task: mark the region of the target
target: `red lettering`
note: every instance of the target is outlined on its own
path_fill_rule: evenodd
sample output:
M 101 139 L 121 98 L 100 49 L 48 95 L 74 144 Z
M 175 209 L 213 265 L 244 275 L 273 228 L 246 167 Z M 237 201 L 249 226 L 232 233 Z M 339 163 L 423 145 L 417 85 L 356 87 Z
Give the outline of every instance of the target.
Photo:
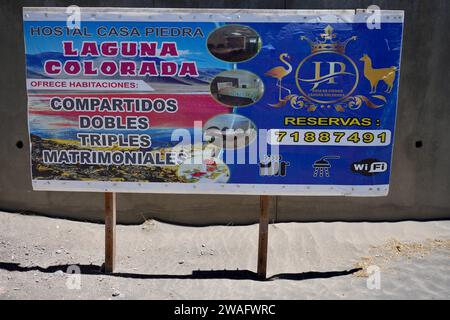
M 192 77 L 198 77 L 199 75 L 195 62 L 182 62 L 181 65 L 179 73 L 179 77 L 191 76 Z
M 45 73 L 49 75 L 57 75 L 61 73 L 61 62 L 59 61 L 53 60 L 49 60 L 45 62 L 44 67 Z
M 85 57 L 89 55 L 97 57 L 98 56 L 100 56 L 100 54 L 98 50 L 97 43 L 95 42 L 83 42 L 82 49 L 81 48 L 80 56 Z
M 160 55 L 162 57 L 167 56 L 178 57 L 178 53 L 177 49 L 176 44 L 175 42 L 163 42 L 162 45 Z

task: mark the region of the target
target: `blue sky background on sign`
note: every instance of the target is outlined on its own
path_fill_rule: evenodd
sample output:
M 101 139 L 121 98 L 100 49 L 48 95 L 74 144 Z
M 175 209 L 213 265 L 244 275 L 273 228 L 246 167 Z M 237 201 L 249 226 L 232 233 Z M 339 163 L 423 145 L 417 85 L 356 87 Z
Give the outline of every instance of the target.
M 45 52 L 49 52 L 62 53 L 62 41 L 74 41 L 74 48 L 80 48 L 83 41 L 119 41 L 154 41 L 158 42 L 165 41 L 176 41 L 178 49 L 183 60 L 195 60 L 200 68 L 221 68 L 226 69 L 230 68 L 229 63 L 223 62 L 206 53 L 206 36 L 217 27 L 214 23 L 187 23 L 165 22 L 154 22 L 150 24 L 145 22 L 89 22 L 82 21 L 82 29 L 86 27 L 91 37 L 69 36 L 60 36 L 46 37 L 46 41 L 41 41 L 37 42 L 36 38 L 30 37 L 26 33 L 25 42 L 27 51 L 27 55 L 41 55 Z M 145 36 L 145 28 L 158 27 L 175 27 L 173 26 L 188 27 L 193 28 L 200 27 L 205 34 L 205 38 L 197 37 L 167 37 L 161 38 L 154 35 Z M 122 27 L 126 27 L 131 31 L 134 27 L 140 31 L 141 36 L 122 36 L 118 37 L 114 36 L 96 36 L 96 29 L 102 26 L 107 26 L 107 29 L 102 29 L 102 34 L 113 28 L 118 30 Z M 24 30 L 29 31 L 31 26 L 36 27 L 50 27 L 65 26 L 66 22 L 52 21 L 24 21 Z M 177 59 L 168 57 L 165 59 L 173 61 Z

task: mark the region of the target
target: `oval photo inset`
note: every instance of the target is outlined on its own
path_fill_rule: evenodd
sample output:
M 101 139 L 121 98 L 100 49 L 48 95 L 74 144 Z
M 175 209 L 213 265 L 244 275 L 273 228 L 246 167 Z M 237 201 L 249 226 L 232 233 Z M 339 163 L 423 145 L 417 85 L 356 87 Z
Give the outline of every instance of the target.
M 190 158 L 180 165 L 177 171 L 177 176 L 181 178 L 188 183 L 227 183 L 230 177 L 230 170 L 228 166 L 221 160 L 217 158 L 205 158 L 202 163 L 195 163 L 194 159 Z
M 248 26 L 238 25 L 226 25 L 217 29 L 210 34 L 207 41 L 207 46 L 210 53 L 218 59 L 228 62 L 242 62 L 250 59 L 257 55 L 262 46 L 261 39 L 257 32 Z
M 218 147 L 218 148 L 231 149 L 236 149 L 244 147 L 253 142 L 257 135 L 257 129 L 255 125 L 251 120 L 244 116 L 230 113 L 231 114 L 220 114 L 208 120 L 203 127 L 203 136 L 205 141 Z
M 262 96 L 264 92 L 264 85 L 261 79 L 256 75 L 250 72 L 243 70 L 231 70 L 222 72 L 215 77 L 211 83 L 210 88 L 211 94 L 216 101 L 229 107 L 242 107 L 249 106 L 257 102 Z

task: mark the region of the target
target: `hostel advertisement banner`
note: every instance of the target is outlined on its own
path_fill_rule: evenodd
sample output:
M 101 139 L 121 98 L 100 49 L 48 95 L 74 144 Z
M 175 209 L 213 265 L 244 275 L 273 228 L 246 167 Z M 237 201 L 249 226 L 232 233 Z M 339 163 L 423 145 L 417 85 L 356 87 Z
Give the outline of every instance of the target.
M 24 27 L 32 181 L 34 190 L 120 192 L 304 195 L 384 196 L 388 193 L 395 126 L 403 25 L 403 11 L 366 12 L 362 10 L 305 11 L 297 10 L 250 10 L 73 8 L 24 8 Z

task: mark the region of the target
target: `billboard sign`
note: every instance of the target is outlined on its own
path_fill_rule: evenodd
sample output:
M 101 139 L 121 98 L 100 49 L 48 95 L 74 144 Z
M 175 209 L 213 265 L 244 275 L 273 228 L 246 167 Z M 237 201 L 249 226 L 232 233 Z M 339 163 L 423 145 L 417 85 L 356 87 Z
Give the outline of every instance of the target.
M 24 8 L 24 27 L 32 181 L 34 190 L 120 192 L 375 196 L 382 196 L 388 193 L 397 103 L 403 24 L 403 11 L 334 10 L 330 11 L 274 10 L 71 8 Z

